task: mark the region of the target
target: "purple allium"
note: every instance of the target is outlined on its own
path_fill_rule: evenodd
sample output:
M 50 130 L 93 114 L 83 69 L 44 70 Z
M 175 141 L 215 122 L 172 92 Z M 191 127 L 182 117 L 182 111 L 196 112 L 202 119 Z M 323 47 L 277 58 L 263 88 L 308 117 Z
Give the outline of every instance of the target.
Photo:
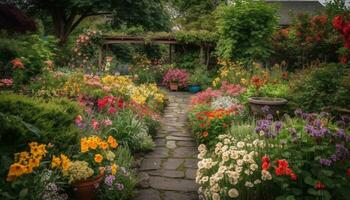
M 105 181 L 104 181 L 106 185 L 109 185 L 107 186 L 112 187 L 113 183 L 114 179 L 115 181 L 115 176 L 113 175 L 108 175 L 105 179 Z
M 307 124 L 304 128 L 305 130 L 310 136 L 315 137 L 322 137 L 326 135 L 327 134 L 329 134 L 329 130 L 327 128 L 323 127 L 322 126 L 320 121 L 318 120 L 316 120 L 314 124 L 315 125 L 309 124 L 311 123 Z
M 270 107 L 266 105 L 261 108 L 262 112 L 266 114 L 267 113 L 270 111 Z
M 335 151 L 336 159 L 339 160 L 343 160 L 347 159 L 347 158 L 349 155 L 349 150 L 342 144 L 336 144 L 336 153 Z
M 330 166 L 332 164 L 332 160 L 328 159 L 320 159 L 320 164 L 324 166 Z
M 270 120 L 258 120 L 256 124 L 256 128 L 255 129 L 256 133 L 261 133 L 262 131 L 265 137 L 269 137 L 273 138 L 277 136 L 281 130 L 282 126 L 282 123 L 280 122 L 276 122 L 274 125 L 273 122 Z
M 335 134 L 336 137 L 343 138 L 345 137 L 345 133 L 344 129 L 339 129 Z
M 116 188 L 119 190 L 123 190 L 124 189 L 124 185 L 121 183 L 116 183 Z

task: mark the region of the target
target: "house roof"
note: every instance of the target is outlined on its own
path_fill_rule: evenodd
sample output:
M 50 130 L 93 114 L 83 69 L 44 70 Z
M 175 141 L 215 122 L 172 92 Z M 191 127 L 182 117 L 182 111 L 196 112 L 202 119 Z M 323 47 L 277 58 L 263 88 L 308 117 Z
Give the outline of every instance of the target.
M 264 0 L 268 3 L 275 4 L 279 5 L 278 12 L 278 13 L 280 17 L 280 22 L 279 20 L 280 25 L 288 25 L 292 23 L 292 15 L 294 15 L 302 13 L 315 14 L 324 10 L 324 6 L 317 0 Z

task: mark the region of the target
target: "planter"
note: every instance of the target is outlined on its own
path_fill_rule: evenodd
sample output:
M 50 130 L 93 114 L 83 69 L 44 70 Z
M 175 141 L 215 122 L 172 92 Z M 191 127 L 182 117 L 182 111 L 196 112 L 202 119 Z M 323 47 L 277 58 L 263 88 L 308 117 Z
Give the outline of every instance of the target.
M 90 179 L 73 184 L 73 187 L 75 195 L 78 200 L 92 200 L 96 199 L 96 190 L 103 179 L 104 177 L 104 173 L 101 173 L 101 174 L 93 179 Z
M 281 98 L 261 97 L 251 97 L 247 99 L 250 105 L 251 110 L 253 113 L 254 114 L 260 115 L 269 114 L 276 115 L 277 111 L 279 112 L 283 111 L 283 107 L 289 102 L 285 99 Z M 264 113 L 261 109 L 265 106 L 269 106 L 269 110 L 268 111 Z
M 197 93 L 197 92 L 201 91 L 201 86 L 198 84 L 192 84 L 194 85 L 189 85 L 189 92 L 193 93 Z
M 179 88 L 178 83 L 170 83 L 170 90 L 173 91 L 178 91 Z

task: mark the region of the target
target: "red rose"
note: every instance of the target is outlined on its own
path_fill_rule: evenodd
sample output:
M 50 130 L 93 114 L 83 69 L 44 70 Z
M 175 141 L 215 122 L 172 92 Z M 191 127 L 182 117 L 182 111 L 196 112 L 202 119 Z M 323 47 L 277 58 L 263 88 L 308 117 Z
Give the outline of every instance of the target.
M 290 168 L 286 168 L 285 170 L 285 174 L 288 175 L 292 174 L 292 170 Z
M 124 101 L 121 99 L 119 99 L 118 102 L 118 108 L 123 108 L 124 106 Z
M 279 167 L 275 169 L 275 174 L 278 176 L 285 174 L 285 172 L 283 168 Z
M 278 166 L 283 168 L 287 168 L 288 166 L 288 162 L 285 160 L 278 160 L 277 163 L 278 161 Z

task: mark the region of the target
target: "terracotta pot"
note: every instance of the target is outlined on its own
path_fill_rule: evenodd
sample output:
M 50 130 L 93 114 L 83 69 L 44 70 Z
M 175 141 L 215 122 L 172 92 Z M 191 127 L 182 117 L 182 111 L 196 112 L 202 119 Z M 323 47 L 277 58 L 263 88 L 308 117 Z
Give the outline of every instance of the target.
M 170 83 L 170 90 L 173 91 L 178 91 L 178 90 L 179 87 L 177 83 Z
M 90 179 L 73 184 L 73 187 L 75 195 L 78 200 L 92 200 L 96 199 L 96 190 L 103 179 L 104 177 L 104 173 L 101 173 L 101 174 L 93 179 Z
M 247 99 L 250 105 L 251 111 L 255 114 L 261 115 L 265 114 L 269 114 L 276 115 L 277 112 L 279 112 L 283 111 L 283 107 L 289 102 L 285 99 L 281 98 L 262 97 L 251 97 Z M 263 112 L 262 109 L 264 106 L 268 106 L 270 108 L 268 112 L 266 113 Z

